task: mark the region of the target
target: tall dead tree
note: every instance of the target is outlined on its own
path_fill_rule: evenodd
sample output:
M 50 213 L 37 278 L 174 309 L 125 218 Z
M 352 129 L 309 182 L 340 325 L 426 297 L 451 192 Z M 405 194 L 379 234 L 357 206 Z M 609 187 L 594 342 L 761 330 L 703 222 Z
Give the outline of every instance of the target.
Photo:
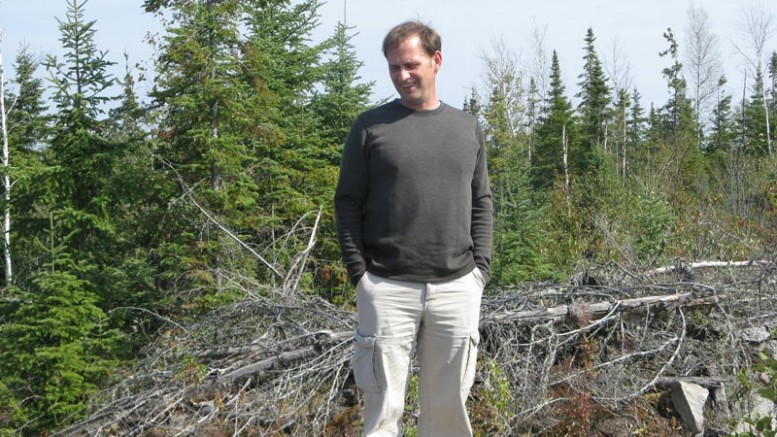
M 5 202 L 3 214 L 3 246 L 6 286 L 12 285 L 12 266 L 10 242 L 10 225 L 11 221 L 10 200 L 11 184 L 9 174 L 10 158 L 5 100 L 5 85 L 2 50 L 2 44 L 3 30 L 0 26 L 0 128 L 2 132 L 3 147 L 2 152 L 3 177 L 4 197 Z
M 627 114 L 626 112 L 629 100 L 628 91 L 632 86 L 633 80 L 630 63 L 620 46 L 617 39 L 613 39 L 609 55 L 604 57 L 604 66 L 606 74 L 612 84 L 612 88 L 616 104 L 616 122 L 618 124 L 613 131 L 614 152 L 620 156 L 623 177 L 626 178 L 626 170 L 628 165 L 627 154 Z
M 722 70 L 718 36 L 710 27 L 708 13 L 701 7 L 691 5 L 687 11 L 688 23 L 686 30 L 686 43 L 687 49 L 686 56 L 693 101 L 693 114 L 697 129 L 697 138 L 701 148 L 704 132 L 704 118 L 703 114 L 708 108 L 716 89 L 717 80 L 720 76 Z
M 774 31 L 774 14 L 762 4 L 753 3 L 749 8 L 743 9 L 742 22 L 742 31 L 750 46 L 750 53 L 737 45 L 737 49 L 746 60 L 753 72 L 753 76 L 761 83 L 755 83 L 756 89 L 760 88 L 761 96 L 763 103 L 764 109 L 767 149 L 769 157 L 772 155 L 771 129 L 770 122 L 768 103 L 764 81 L 764 51 L 766 43 Z

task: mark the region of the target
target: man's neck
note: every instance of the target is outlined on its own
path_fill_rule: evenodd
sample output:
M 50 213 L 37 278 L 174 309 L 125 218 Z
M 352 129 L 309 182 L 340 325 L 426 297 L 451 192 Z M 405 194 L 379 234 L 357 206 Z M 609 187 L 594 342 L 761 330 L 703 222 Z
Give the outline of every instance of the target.
M 420 105 L 410 105 L 404 102 L 400 98 L 399 102 L 404 106 L 411 109 L 418 111 L 431 111 L 436 109 L 440 107 L 442 102 L 440 100 L 436 99 L 431 102 Z

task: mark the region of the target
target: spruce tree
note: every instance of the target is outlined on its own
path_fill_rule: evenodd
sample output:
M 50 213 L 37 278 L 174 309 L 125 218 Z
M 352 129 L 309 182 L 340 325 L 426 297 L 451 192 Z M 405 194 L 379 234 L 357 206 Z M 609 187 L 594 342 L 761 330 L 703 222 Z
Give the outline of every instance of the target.
M 42 269 L 33 275 L 29 286 L 15 303 L 7 303 L 3 312 L 9 322 L 0 325 L 0 375 L 7 390 L 4 395 L 0 387 L 0 398 L 21 408 L 12 416 L 0 418 L 0 427 L 12 427 L 27 435 L 46 434 L 82 417 L 86 402 L 99 388 L 114 365 L 120 337 L 117 331 L 111 328 L 108 318 L 98 305 L 99 299 L 93 291 L 95 284 L 89 283 L 88 278 L 97 266 L 76 259 L 71 253 L 76 235 L 72 232 L 63 236 L 69 227 L 68 220 L 58 219 L 52 212 L 49 233 L 39 243 L 39 253 L 45 254 Z
M 310 100 L 308 112 L 315 117 L 317 125 L 316 130 L 321 142 L 320 149 L 314 158 L 320 163 L 305 175 L 307 179 L 314 181 L 307 193 L 315 203 L 323 207 L 323 215 L 318 234 L 318 244 L 311 260 L 316 276 L 315 286 L 331 300 L 340 301 L 351 296 L 334 296 L 335 291 L 343 290 L 347 275 L 340 261 L 341 257 L 335 231 L 333 202 L 342 148 L 352 124 L 358 114 L 368 108 L 373 84 L 361 82 L 359 71 L 363 64 L 357 57 L 351 41 L 354 36 L 353 29 L 342 23 L 338 23 L 333 34 L 325 44 L 326 49 L 322 54 L 324 61 L 321 65 L 322 74 L 320 90 L 314 89 Z
M 42 79 L 36 76 L 40 64 L 26 47 L 18 52 L 14 65 L 15 75 L 12 81 L 13 88 L 6 93 L 6 108 L 10 108 L 7 119 L 8 139 L 10 159 L 7 174 L 11 182 L 10 201 L 8 205 L 12 223 L 11 248 L 15 281 L 23 286 L 31 270 L 36 269 L 30 263 L 35 257 L 36 249 L 30 246 L 28 236 L 34 235 L 35 229 L 33 204 L 39 189 L 39 182 L 45 171 L 42 163 L 42 154 L 49 131 L 47 124 L 50 117 L 46 115 L 47 108 L 44 99 L 44 88 Z
M 630 97 L 626 89 L 619 89 L 618 96 L 615 106 L 613 124 L 614 134 L 611 136 L 615 139 L 613 147 L 613 152 L 616 158 L 616 161 L 620 167 L 622 177 L 626 178 L 629 156 L 633 152 L 628 146 L 628 112 L 631 105 Z
M 703 170 L 697 135 L 698 129 L 694 120 L 692 103 L 687 96 L 687 83 L 683 76 L 683 67 L 678 57 L 679 48 L 673 32 L 670 27 L 663 35 L 669 45 L 668 49 L 660 53 L 660 57 L 667 57 L 672 61 L 670 65 L 662 70 L 663 75 L 667 82 L 670 97 L 666 104 L 661 108 L 661 114 L 663 129 L 663 140 L 667 148 L 662 157 L 668 165 L 669 174 L 666 175 L 673 201 L 690 201 L 683 193 L 695 191 L 697 177 Z
M 153 107 L 158 108 L 153 152 L 159 158 L 154 164 L 167 178 L 159 183 L 165 198 L 182 200 L 173 203 L 161 230 L 167 237 L 157 254 L 162 287 L 173 293 L 187 292 L 187 300 L 210 299 L 227 290 L 222 272 L 230 270 L 253 277 L 256 264 L 245 260 L 237 248 L 204 213 L 210 214 L 242 239 L 247 239 L 263 212 L 257 207 L 258 189 L 254 179 L 260 165 L 253 153 L 252 138 L 269 130 L 257 90 L 262 85 L 245 79 L 245 42 L 240 29 L 250 2 L 233 0 L 225 1 L 146 1 L 146 10 L 166 18 L 165 34 L 160 40 L 156 62 L 157 79 L 151 94 Z
M 103 251 L 102 243 L 110 241 L 111 223 L 107 213 L 110 200 L 104 197 L 102 191 L 110 179 L 117 147 L 106 138 L 103 120 L 105 105 L 113 98 L 107 94 L 115 81 L 107 70 L 113 63 L 106 59 L 107 53 L 98 50 L 95 41 L 95 21 L 84 21 L 84 2 L 77 0 L 69 0 L 65 21 L 59 20 L 60 40 L 65 51 L 62 60 L 50 55 L 46 62 L 54 88 L 53 100 L 57 110 L 47 163 L 55 169 L 52 175 L 51 195 L 56 209 L 71 217 L 73 229 L 82 237 L 74 240 L 85 256 L 100 256 Z
M 749 97 L 743 104 L 743 120 L 748 121 L 742 124 L 743 142 L 742 147 L 744 152 L 750 155 L 761 157 L 769 155 L 766 122 L 768 120 L 765 114 L 768 106 L 764 101 L 764 95 L 766 95 L 763 88 L 764 81 L 761 76 L 761 72 L 757 70 L 755 79 L 753 83 Z
M 646 144 L 647 117 L 645 117 L 645 111 L 641 103 L 642 97 L 636 87 L 632 91 L 629 98 L 631 105 L 627 119 L 627 131 L 626 148 L 630 153 L 627 163 L 627 174 L 634 175 L 639 174 L 640 169 L 645 167 L 649 150 Z
M 712 112 L 712 125 L 706 147 L 704 149 L 708 155 L 714 155 L 720 153 L 725 153 L 731 150 L 735 136 L 732 115 L 732 110 L 731 105 L 733 97 L 725 92 L 725 87 L 727 80 L 725 76 L 721 76 L 718 82 L 717 94 L 717 100 Z
M 203 0 L 146 2 L 147 10 L 170 17 L 157 61 L 158 81 L 152 96 L 160 111 L 157 153 L 171 170 L 169 178 L 189 194 L 178 204 L 171 232 L 173 240 L 161 255 L 163 264 L 174 266 L 165 276 L 186 278 L 174 284 L 180 290 L 197 289 L 200 297 L 209 299 L 230 289 L 223 280 L 223 273 L 229 271 L 249 276 L 258 276 L 268 284 L 281 279 L 278 275 L 308 240 L 307 236 L 292 231 L 301 218 L 320 209 L 320 186 L 329 185 L 335 179 L 331 165 L 336 155 L 333 141 L 342 132 L 323 132 L 321 118 L 311 108 L 312 95 L 325 76 L 320 62 L 324 51 L 331 43 L 313 45 L 309 43 L 311 31 L 315 28 L 318 2 L 310 1 L 292 4 L 282 1 Z M 266 249 L 278 268 L 271 268 L 242 256 L 232 240 L 204 215 L 208 212 L 242 241 Z M 281 243 L 277 240 L 283 235 L 290 236 Z
M 569 165 L 565 160 L 565 148 L 568 154 L 575 150 L 578 138 L 577 131 L 577 126 L 571 103 L 565 93 L 565 87 L 562 80 L 558 55 L 554 49 L 552 56 L 551 65 L 549 96 L 541 114 L 537 130 L 536 149 L 533 158 L 531 173 L 532 185 L 536 188 L 550 188 L 557 178 L 562 177 L 569 171 Z
M 611 117 L 611 91 L 607 84 L 607 78 L 604 73 L 601 63 L 596 52 L 594 43 L 596 39 L 591 28 L 588 28 L 585 40 L 585 49 L 583 72 L 578 76 L 581 80 L 578 84 L 581 90 L 576 95 L 580 100 L 577 110 L 579 114 L 579 121 L 581 133 L 581 143 L 585 152 L 589 153 L 596 147 L 607 148 L 607 132 Z

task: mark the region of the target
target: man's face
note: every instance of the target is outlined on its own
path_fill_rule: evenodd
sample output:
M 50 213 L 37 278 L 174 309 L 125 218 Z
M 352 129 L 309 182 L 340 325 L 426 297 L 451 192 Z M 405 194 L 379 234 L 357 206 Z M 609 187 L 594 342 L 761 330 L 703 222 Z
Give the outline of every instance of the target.
M 400 96 L 400 100 L 402 104 L 413 109 L 420 110 L 434 109 L 438 103 L 436 92 L 436 74 L 441 65 L 442 57 L 441 52 L 437 51 L 433 56 L 429 56 L 424 50 L 418 36 L 413 36 L 404 40 L 397 46 L 387 51 L 387 59 L 391 78 L 394 86 Z

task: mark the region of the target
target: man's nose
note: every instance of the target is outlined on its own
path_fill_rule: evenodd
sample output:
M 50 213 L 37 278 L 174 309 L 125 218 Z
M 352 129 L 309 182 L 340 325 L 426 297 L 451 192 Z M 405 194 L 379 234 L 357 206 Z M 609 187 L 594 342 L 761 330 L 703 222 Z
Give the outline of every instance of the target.
M 407 69 L 401 68 L 398 73 L 398 77 L 400 81 L 403 81 L 409 78 L 409 72 Z

